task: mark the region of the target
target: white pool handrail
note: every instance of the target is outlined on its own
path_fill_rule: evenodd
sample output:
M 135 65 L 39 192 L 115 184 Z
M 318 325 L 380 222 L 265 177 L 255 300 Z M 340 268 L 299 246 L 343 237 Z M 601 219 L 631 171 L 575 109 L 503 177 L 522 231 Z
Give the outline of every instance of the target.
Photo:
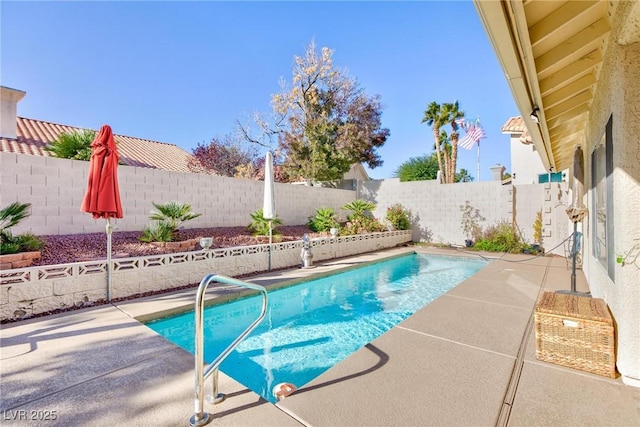
M 204 412 L 204 381 L 213 374 L 213 393 L 214 403 L 219 403 L 224 400 L 224 394 L 218 394 L 218 368 L 223 361 L 248 334 L 262 321 L 266 314 L 268 301 L 266 289 L 262 286 L 250 283 L 222 275 L 208 274 L 200 283 L 197 292 L 195 304 L 195 400 L 195 414 L 189 419 L 190 426 L 204 426 L 211 420 L 210 414 Z M 204 295 L 209 284 L 213 281 L 251 289 L 262 293 L 262 308 L 259 317 L 241 334 L 204 370 L 204 339 L 203 335 L 204 303 Z

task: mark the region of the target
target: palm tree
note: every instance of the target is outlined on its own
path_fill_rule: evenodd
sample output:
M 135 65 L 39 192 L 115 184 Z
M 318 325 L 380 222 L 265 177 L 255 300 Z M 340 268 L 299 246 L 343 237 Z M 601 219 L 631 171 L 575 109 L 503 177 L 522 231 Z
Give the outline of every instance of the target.
M 91 156 L 91 144 L 95 137 L 95 131 L 87 129 L 80 130 L 75 130 L 71 132 L 61 134 L 44 149 L 50 152 L 53 157 L 89 161 Z
M 459 109 L 459 105 L 457 101 L 453 103 L 444 103 L 441 105 L 432 101 L 424 112 L 424 116 L 421 122 L 433 127 L 436 153 L 438 160 L 438 164 L 445 183 L 454 183 L 457 153 L 458 130 L 459 126 L 456 121 L 464 117 L 464 112 Z M 448 152 L 447 139 L 442 137 L 447 134 L 441 132 L 441 127 L 447 124 L 451 124 L 452 128 L 452 132 L 450 136 L 451 146 Z
M 451 145 L 451 151 L 450 156 L 448 178 L 450 183 L 455 182 L 455 177 L 457 162 L 457 156 L 458 130 L 459 126 L 457 121 L 464 118 L 465 113 L 459 109 L 459 104 L 457 100 L 453 104 L 444 103 L 442 107 L 443 112 L 446 112 L 448 120 L 451 126 L 452 130 L 450 137 Z
M 440 129 L 446 122 L 442 116 L 442 110 L 440 105 L 434 101 L 430 103 L 424 112 L 424 116 L 421 123 L 427 123 L 428 126 L 432 126 L 434 136 L 436 153 L 438 162 L 438 166 L 442 177 L 445 177 L 445 170 L 443 166 L 443 161 L 440 146 Z
M 163 204 L 159 204 L 152 202 L 157 211 L 151 211 L 149 219 L 153 221 L 158 221 L 167 224 L 172 231 L 174 233 L 178 231 L 180 225 L 184 222 L 192 220 L 202 215 L 201 213 L 195 213 L 191 211 L 191 205 L 187 203 L 182 203 L 173 201 Z
M 441 173 L 445 183 L 448 182 L 447 176 L 449 169 L 451 153 L 451 148 L 450 137 L 444 129 L 441 129 L 440 132 L 439 143 L 441 147 L 441 152 L 443 157 L 443 161 L 444 173 Z

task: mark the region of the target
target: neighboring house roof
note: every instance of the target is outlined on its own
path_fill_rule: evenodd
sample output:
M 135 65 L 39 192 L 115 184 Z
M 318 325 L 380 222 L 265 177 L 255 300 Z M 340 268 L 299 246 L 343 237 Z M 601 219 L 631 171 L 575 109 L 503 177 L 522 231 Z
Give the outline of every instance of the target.
M 350 168 L 350 170 L 346 172 L 343 178 L 344 180 L 351 179 L 355 179 L 359 180 L 366 181 L 370 180 L 370 178 L 364 167 L 361 163 L 354 163 Z
M 516 134 L 520 134 L 520 141 L 524 144 L 532 144 L 533 142 L 531 137 L 522 117 L 523 116 L 516 116 L 508 119 L 501 129 L 502 133 Z
M 176 145 L 127 136 L 114 134 L 121 162 L 130 166 L 144 167 L 179 172 L 192 172 L 188 167 L 188 163 L 192 155 Z M 60 134 L 83 130 L 82 128 L 52 123 L 40 120 L 17 117 L 17 139 L 0 138 L 0 151 L 40 156 L 51 156 L 45 147 L 55 140 Z

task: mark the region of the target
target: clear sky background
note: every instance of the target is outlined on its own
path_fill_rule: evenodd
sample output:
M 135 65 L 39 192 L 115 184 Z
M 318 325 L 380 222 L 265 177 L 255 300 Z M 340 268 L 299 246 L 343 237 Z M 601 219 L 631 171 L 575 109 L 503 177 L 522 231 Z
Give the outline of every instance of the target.
M 433 152 L 433 131 L 422 121 L 424 111 L 431 100 L 440 103 L 458 101 L 469 119 L 479 118 L 489 137 L 481 142 L 480 161 L 482 182 L 491 178 L 489 167 L 501 163 L 510 172 L 509 136 L 499 132 L 509 117 L 519 115 L 506 80 L 471 1 L 285 2 L 145 2 L 116 1 L 104 2 L 20 2 L 0 1 L 0 84 L 28 92 L 18 106 L 19 116 L 97 130 L 104 123 L 112 126 L 114 133 L 176 144 L 190 153 L 197 143 L 235 132 L 235 121 L 247 122 L 254 112 L 271 113 L 270 96 L 280 91 L 279 79 L 291 82 L 294 55 L 303 56 L 310 42 L 332 49 L 335 67 L 349 71 L 369 96 L 380 95 L 383 106 L 383 126 L 390 129 L 390 137 L 379 151 L 385 164 L 368 172 L 372 178 L 389 178 L 404 160 Z M 458 165 L 477 179 L 476 147 L 471 150 L 459 150 Z

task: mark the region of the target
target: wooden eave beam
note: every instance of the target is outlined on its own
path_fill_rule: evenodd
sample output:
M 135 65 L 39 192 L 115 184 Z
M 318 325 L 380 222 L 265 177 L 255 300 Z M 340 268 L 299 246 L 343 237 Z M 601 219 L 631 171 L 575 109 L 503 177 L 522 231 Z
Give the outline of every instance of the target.
M 570 99 L 583 92 L 590 89 L 596 83 L 596 79 L 594 73 L 590 73 L 557 90 L 552 92 L 548 95 L 543 97 L 543 104 L 545 109 L 550 108 Z
M 584 29 L 552 49 L 535 59 L 539 79 L 546 78 L 545 73 L 549 73 L 549 70 L 561 64 L 567 64 L 574 61 L 599 47 L 601 38 L 606 35 L 610 28 L 609 24 L 606 18 L 601 18 L 592 25 Z
M 602 62 L 602 55 L 599 49 L 595 49 L 556 72 L 545 78 L 540 81 L 540 89 L 543 96 L 547 95 L 552 91 L 566 84 L 575 78 L 590 72 Z

